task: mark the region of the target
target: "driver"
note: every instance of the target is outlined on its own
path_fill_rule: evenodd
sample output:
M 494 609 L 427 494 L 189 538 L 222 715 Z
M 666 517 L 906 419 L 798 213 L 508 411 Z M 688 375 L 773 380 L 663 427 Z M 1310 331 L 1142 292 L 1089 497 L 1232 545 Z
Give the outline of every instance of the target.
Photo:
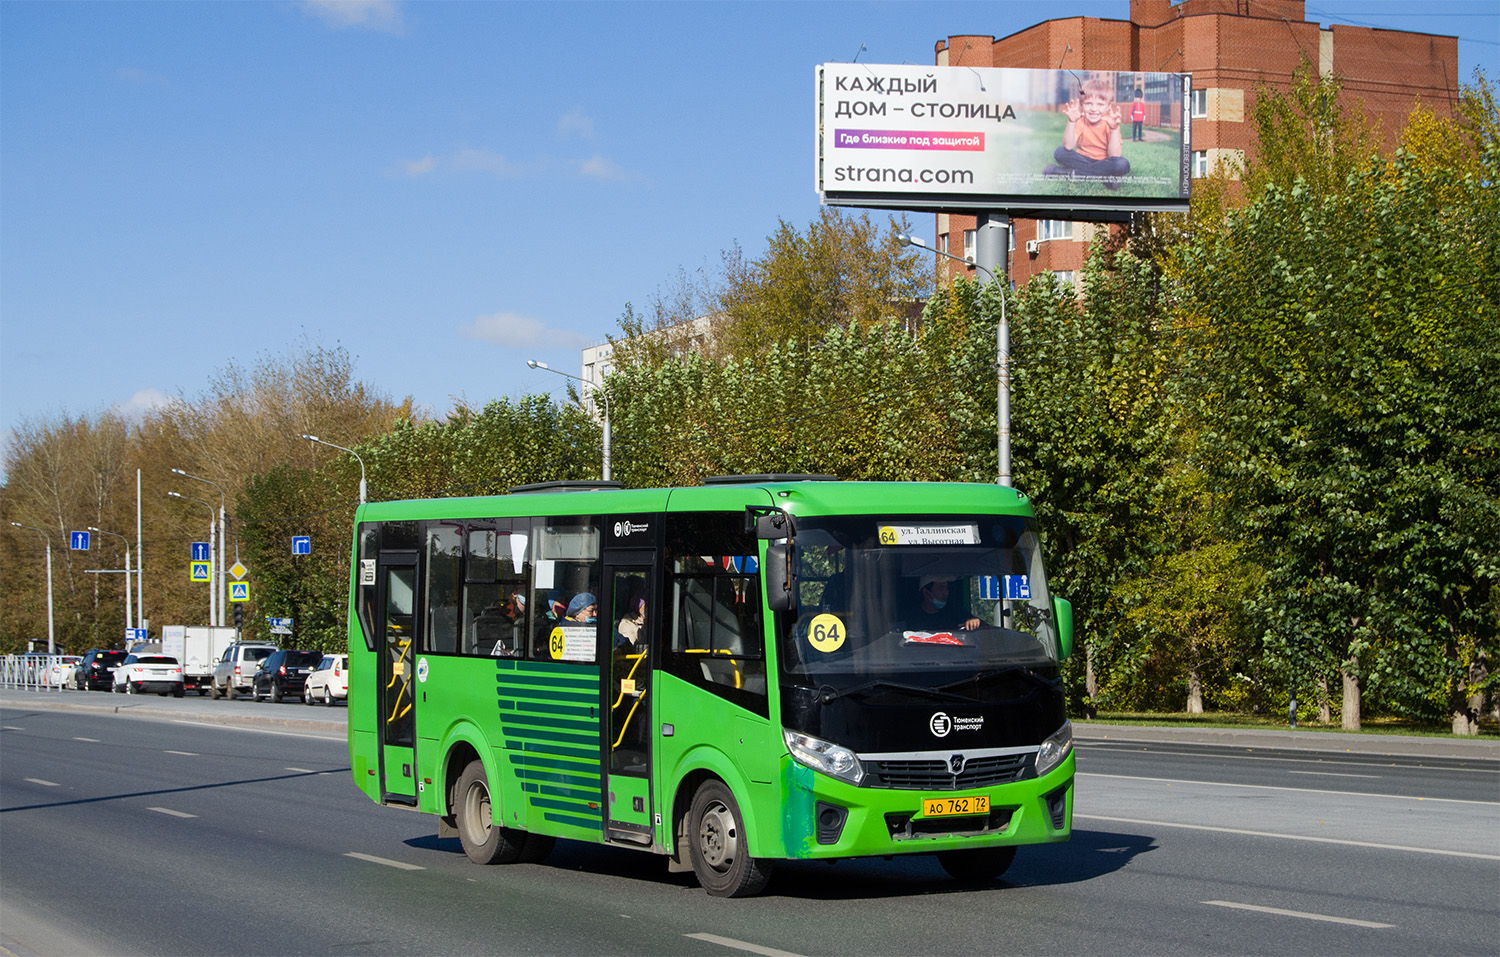
M 982 626 L 982 621 L 965 610 L 949 604 L 950 585 L 956 579 L 952 576 L 940 575 L 926 575 L 919 580 L 920 603 L 912 614 L 911 627 L 915 630 L 939 632 L 958 629 L 972 631 Z

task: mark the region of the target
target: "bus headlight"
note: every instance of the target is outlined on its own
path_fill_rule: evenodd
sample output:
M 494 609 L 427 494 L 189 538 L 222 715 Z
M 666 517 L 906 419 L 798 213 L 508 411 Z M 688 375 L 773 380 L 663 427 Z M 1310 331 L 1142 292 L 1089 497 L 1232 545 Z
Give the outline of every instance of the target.
M 1072 730 L 1070 721 L 1065 721 L 1062 727 L 1043 742 L 1039 749 L 1036 760 L 1036 772 L 1039 778 L 1056 768 L 1066 757 L 1072 748 Z
M 862 780 L 864 773 L 861 763 L 855 754 L 846 748 L 812 736 L 784 729 L 784 740 L 794 760 L 805 766 L 856 785 Z

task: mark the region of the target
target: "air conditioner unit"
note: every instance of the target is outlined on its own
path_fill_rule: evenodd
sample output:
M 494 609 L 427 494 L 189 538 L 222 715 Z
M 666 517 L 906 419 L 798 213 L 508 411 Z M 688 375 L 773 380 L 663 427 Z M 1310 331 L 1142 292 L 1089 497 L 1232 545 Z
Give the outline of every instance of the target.
M 1026 252 L 1033 255 L 1038 253 L 1040 248 L 1040 240 L 1030 240 L 1025 243 Z

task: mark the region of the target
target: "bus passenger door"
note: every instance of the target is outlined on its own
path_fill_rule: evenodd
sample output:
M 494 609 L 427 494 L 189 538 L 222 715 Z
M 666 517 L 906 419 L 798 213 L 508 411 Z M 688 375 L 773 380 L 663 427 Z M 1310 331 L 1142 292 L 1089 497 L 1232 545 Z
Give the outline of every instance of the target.
M 380 569 L 379 619 L 376 629 L 381 641 L 377 703 L 380 712 L 378 726 L 381 739 L 381 785 L 383 801 L 412 805 L 416 803 L 414 744 L 413 683 L 416 667 L 415 627 L 416 565 L 381 565 Z
M 604 748 L 607 839 L 641 845 L 653 844 L 651 777 L 653 726 L 652 672 L 659 628 L 655 612 L 659 605 L 650 554 L 627 556 L 634 561 L 619 564 L 606 552 L 604 568 L 606 601 L 600 605 L 600 616 L 608 615 L 606 628 L 600 630 L 608 644 L 602 657 L 607 678 L 604 688 Z

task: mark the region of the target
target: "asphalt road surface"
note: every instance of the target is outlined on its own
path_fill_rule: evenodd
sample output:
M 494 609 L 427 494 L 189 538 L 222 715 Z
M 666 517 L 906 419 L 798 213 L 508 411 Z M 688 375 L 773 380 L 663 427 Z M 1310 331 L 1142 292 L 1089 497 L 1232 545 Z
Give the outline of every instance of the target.
M 1500 948 L 1500 766 L 1485 751 L 1472 758 L 1403 754 L 1338 753 L 1127 740 L 1082 741 L 1072 843 L 1023 849 L 1003 880 L 967 884 L 949 880 L 930 857 L 780 864 L 764 896 L 732 901 L 708 898 L 688 875 L 673 875 L 652 855 L 563 841 L 542 864 L 482 868 L 469 863 L 455 840 L 438 840 L 434 817 L 372 805 L 351 783 L 339 712 L 293 705 L 163 700 L 146 721 L 104 711 L 55 710 L 9 693 L 0 700 L 0 950 L 16 954 L 969 954 L 1024 953 L 1179 954 L 1494 954 Z M 246 726 L 236 715 L 277 721 Z

